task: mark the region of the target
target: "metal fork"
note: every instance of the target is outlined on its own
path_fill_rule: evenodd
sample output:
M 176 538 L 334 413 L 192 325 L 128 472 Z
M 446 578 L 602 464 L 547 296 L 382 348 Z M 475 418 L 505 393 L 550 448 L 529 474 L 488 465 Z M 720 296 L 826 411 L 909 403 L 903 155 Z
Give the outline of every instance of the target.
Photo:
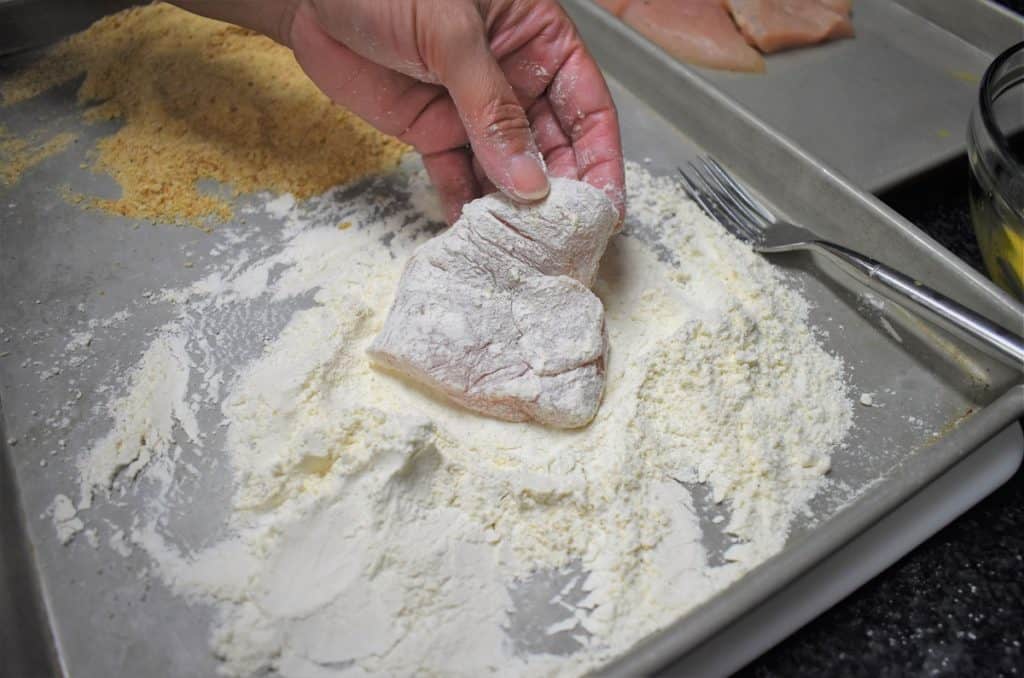
M 768 254 L 796 250 L 812 250 L 825 254 L 856 279 L 888 299 L 926 318 L 982 350 L 1019 370 L 1024 369 L 1024 339 L 906 275 L 871 258 L 821 238 L 809 229 L 778 219 L 713 158 L 705 156 L 690 164 L 690 171 L 679 169 L 684 190 L 706 213 L 739 239 L 750 244 L 755 251 Z

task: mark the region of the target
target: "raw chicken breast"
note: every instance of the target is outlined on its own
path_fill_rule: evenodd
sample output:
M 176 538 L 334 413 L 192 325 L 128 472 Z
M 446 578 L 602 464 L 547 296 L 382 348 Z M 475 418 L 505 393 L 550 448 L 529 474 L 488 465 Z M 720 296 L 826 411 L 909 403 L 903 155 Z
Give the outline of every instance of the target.
M 631 0 L 593 0 L 599 5 L 609 12 L 616 16 L 620 15 L 630 1 Z
M 727 0 L 729 10 L 746 39 L 764 53 L 770 53 L 793 47 L 803 46 L 854 35 L 853 26 L 847 14 L 830 9 L 823 0 Z
M 618 224 L 618 212 L 602 191 L 575 180 L 552 178 L 550 196 L 536 205 L 517 205 L 497 193 L 471 202 L 450 229 L 421 246 L 408 260 L 384 326 L 368 350 L 372 360 L 437 391 L 471 410 L 510 421 L 535 421 L 561 429 L 585 426 L 595 416 L 603 394 L 608 346 L 602 302 L 590 291 L 607 242 Z
M 622 20 L 673 56 L 683 61 L 703 66 L 736 71 L 759 72 L 765 70 L 762 56 L 748 45 L 725 9 L 723 0 L 631 0 L 621 15 Z

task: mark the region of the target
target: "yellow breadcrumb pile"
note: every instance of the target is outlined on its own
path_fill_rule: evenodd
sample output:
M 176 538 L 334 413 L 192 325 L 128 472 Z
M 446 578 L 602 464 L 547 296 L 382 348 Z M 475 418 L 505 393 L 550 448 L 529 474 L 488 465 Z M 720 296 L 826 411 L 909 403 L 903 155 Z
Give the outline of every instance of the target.
M 58 134 L 44 141 L 36 141 L 15 136 L 9 133 L 4 127 L 0 125 L 0 185 L 8 185 L 16 183 L 24 172 L 38 164 L 45 159 L 66 149 L 76 139 L 74 134 L 67 132 Z
M 308 197 L 336 185 L 394 167 L 409 147 L 377 131 L 346 110 L 332 104 L 302 72 L 288 49 L 265 37 L 160 3 L 127 10 L 106 18 L 55 46 L 37 63 L 0 85 L 4 105 L 13 105 L 82 74 L 86 75 L 77 95 L 90 120 L 119 118 L 124 126 L 99 142 L 93 168 L 113 175 L 123 190 L 118 200 L 93 200 L 95 205 L 121 215 L 175 223 L 197 223 L 231 216 L 228 202 L 197 190 L 197 179 L 214 179 L 242 192 L 264 189 Z

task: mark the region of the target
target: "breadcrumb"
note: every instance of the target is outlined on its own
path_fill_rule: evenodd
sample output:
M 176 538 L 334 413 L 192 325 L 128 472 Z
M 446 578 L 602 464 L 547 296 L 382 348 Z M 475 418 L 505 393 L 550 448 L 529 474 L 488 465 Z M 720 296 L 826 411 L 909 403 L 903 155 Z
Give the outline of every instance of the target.
M 167 4 L 159 3 L 127 10 L 105 18 L 53 47 L 41 59 L 0 86 L 4 106 L 15 104 L 84 74 L 77 99 L 87 107 L 86 120 L 120 119 L 121 129 L 99 141 L 91 168 L 110 174 L 121 185 L 122 195 L 116 199 L 92 199 L 94 206 L 128 217 L 175 223 L 206 224 L 231 217 L 229 201 L 199 190 L 196 183 L 203 178 L 222 182 L 237 193 L 266 189 L 305 198 L 350 181 L 394 167 L 409 147 L 379 132 L 347 110 L 335 105 L 306 77 L 287 48 L 250 31 L 194 15 Z
M 24 172 L 40 163 L 47 158 L 64 150 L 75 140 L 75 135 L 69 132 L 60 133 L 43 142 L 35 142 L 31 139 L 26 139 L 15 136 L 6 131 L 4 127 L 0 125 L 0 185 L 10 185 L 18 182 Z

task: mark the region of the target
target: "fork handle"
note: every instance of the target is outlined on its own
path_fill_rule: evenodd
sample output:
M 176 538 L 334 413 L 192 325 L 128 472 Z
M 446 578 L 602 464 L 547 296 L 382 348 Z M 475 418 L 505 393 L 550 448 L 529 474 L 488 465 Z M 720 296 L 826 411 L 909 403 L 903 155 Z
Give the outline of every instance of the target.
M 988 354 L 1009 364 L 1017 370 L 1024 370 L 1024 338 L 1000 326 L 918 281 L 880 262 L 836 244 L 823 241 L 811 243 L 815 249 L 828 255 L 839 264 L 841 268 L 891 301 L 916 312 Z

